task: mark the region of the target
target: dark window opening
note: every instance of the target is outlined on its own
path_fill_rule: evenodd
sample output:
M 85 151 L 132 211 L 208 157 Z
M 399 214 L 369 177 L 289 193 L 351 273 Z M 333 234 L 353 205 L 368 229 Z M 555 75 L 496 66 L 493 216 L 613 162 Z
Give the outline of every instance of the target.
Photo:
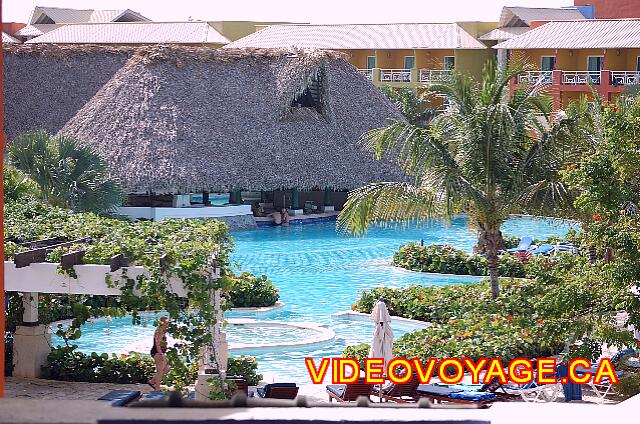
M 321 103 L 322 83 L 322 75 L 320 70 L 313 77 L 310 84 L 292 100 L 290 106 L 293 108 L 314 108 L 317 112 L 322 113 Z

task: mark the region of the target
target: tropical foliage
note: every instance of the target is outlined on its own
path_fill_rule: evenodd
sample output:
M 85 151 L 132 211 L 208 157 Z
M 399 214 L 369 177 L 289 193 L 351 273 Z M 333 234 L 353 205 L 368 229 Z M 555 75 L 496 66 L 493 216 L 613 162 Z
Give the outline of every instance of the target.
M 98 383 L 119 383 L 123 384 L 146 383 L 155 374 L 155 362 L 149 357 L 144 357 L 136 354 L 132 355 L 100 354 L 95 353 L 87 354 L 78 351 L 73 347 L 64 346 L 53 349 L 48 356 L 46 365 L 42 369 L 44 378 L 56 380 Z
M 561 119 L 549 121 L 551 104 L 539 87 L 520 88 L 510 95 L 508 82 L 525 69 L 517 64 L 504 71 L 499 71 L 493 61 L 485 65 L 482 82 L 476 83 L 469 77 L 454 73 L 450 83 L 430 86 L 430 95 L 445 97 L 450 106 L 446 112 L 436 116 L 425 129 L 406 122 L 396 122 L 389 126 L 370 131 L 363 138 L 364 145 L 378 157 L 394 159 L 407 173 L 408 182 L 378 182 L 352 191 L 338 221 L 338 227 L 355 234 L 363 234 L 371 224 L 375 222 L 421 220 L 436 215 L 450 216 L 454 211 L 469 214 L 472 226 L 478 230 L 478 252 L 486 255 L 493 298 L 499 295 L 498 272 L 498 252 L 504 245 L 499 227 L 511 212 L 526 210 L 547 211 L 560 205 L 565 207 L 573 202 L 570 193 L 556 171 L 563 169 L 569 155 L 566 142 L 572 121 Z
M 435 111 L 431 108 L 428 100 L 414 90 L 407 88 L 395 88 L 384 84 L 380 89 L 383 93 L 398 109 L 410 124 L 422 127 L 425 127 L 428 123 L 435 115 Z
M 439 287 L 412 286 L 400 289 L 378 288 L 364 293 L 354 306 L 355 311 L 369 313 L 378 299 L 386 303 L 392 315 L 429 322 L 432 327 L 406 334 L 395 341 L 393 353 L 397 356 L 426 359 L 432 357 L 467 357 L 476 359 L 482 357 L 499 357 L 505 362 L 517 357 L 539 357 L 557 353 L 562 349 L 564 340 L 558 333 L 549 334 L 546 316 L 539 312 L 539 301 L 548 288 L 545 284 L 536 280 L 501 280 L 502 290 L 501 295 L 491 303 L 487 282 Z M 366 346 L 357 346 L 345 351 L 344 355 L 361 353 L 366 350 Z M 556 260 L 546 259 L 543 267 L 554 266 Z
M 433 245 L 424 246 L 414 243 L 410 243 L 400 247 L 393 257 L 393 265 L 414 271 L 436 273 L 464 275 L 487 276 L 487 258 L 477 254 L 470 254 L 465 251 L 446 245 Z M 522 278 L 527 276 L 527 263 L 534 258 L 529 254 L 506 254 L 500 255 L 498 268 L 501 276 Z
M 18 201 L 18 200 L 28 196 L 39 196 L 39 191 L 37 185 L 27 176 L 20 171 L 13 167 L 5 164 L 3 177 L 4 181 L 4 196 L 5 202 Z
M 28 241 L 56 238 L 67 240 L 82 240 L 66 249 L 56 249 L 51 255 L 54 260 L 65 251 L 84 249 L 83 262 L 87 264 L 108 264 L 114 255 L 123 254 L 129 261 L 131 266 L 142 266 L 149 272 L 148 276 L 134 280 L 127 278 L 126 268 L 122 268 L 120 281 L 110 281 L 122 289 L 121 305 L 134 316 L 134 322 L 139 320 L 138 312 L 160 307 L 171 317 L 170 334 L 180 342 L 168 350 L 168 356 L 173 372 L 184 375 L 188 374 L 189 364 L 196 363 L 201 345 L 211 343 L 210 327 L 216 321 L 216 312 L 210 301 L 210 290 L 219 289 L 226 292 L 230 287 L 228 253 L 232 246 L 225 223 L 214 220 L 166 220 L 154 222 L 131 222 L 102 217 L 91 213 L 72 213 L 66 210 L 31 201 L 6 204 L 6 218 L 5 247 L 9 258 L 24 248 L 20 243 Z M 170 290 L 169 279 L 173 276 L 180 278 L 188 292 L 187 305 Z M 208 278 L 211 256 L 214 252 L 222 275 L 218 278 Z M 77 328 L 84 318 L 99 314 L 99 310 L 92 310 L 87 314 L 77 317 L 73 327 Z M 164 256 L 166 265 L 161 267 L 161 260 Z
M 93 150 L 68 137 L 51 135 L 43 130 L 30 132 L 20 136 L 8 146 L 8 159 L 10 164 L 32 180 L 37 186 L 41 199 L 53 205 L 69 208 L 75 211 L 111 212 L 121 203 L 123 196 L 122 189 L 117 181 L 109 177 L 106 162 Z
M 266 307 L 274 305 L 278 301 L 279 297 L 278 290 L 272 282 L 265 276 L 255 276 L 246 272 L 236 276 L 231 276 L 231 280 L 232 284 L 227 297 L 230 307 Z
M 255 357 L 242 355 L 238 357 L 229 356 L 227 367 L 227 376 L 241 376 L 246 378 L 249 385 L 258 385 L 263 377 L 257 370 L 258 368 L 258 362 Z

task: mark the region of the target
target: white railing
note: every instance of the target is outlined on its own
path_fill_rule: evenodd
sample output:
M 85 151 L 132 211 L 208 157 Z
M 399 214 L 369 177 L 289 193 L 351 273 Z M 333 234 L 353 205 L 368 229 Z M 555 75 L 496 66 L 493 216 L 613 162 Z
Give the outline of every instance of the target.
M 420 69 L 419 74 L 419 82 L 430 83 L 447 82 L 451 80 L 452 74 L 452 70 L 436 70 Z
M 380 69 L 380 78 L 382 82 L 411 82 L 411 69 Z
M 518 75 L 518 83 L 523 84 L 528 84 L 533 85 L 542 83 L 547 84 L 552 84 L 552 79 L 553 71 L 528 71 L 522 73 Z
M 569 85 L 585 85 L 589 84 L 589 82 L 595 85 L 599 85 L 601 81 L 601 71 L 562 71 L 562 83 Z
M 358 69 L 358 71 L 362 74 L 370 81 L 372 81 L 373 77 L 373 69 Z
M 611 84 L 620 86 L 634 85 L 640 84 L 640 71 L 611 71 Z

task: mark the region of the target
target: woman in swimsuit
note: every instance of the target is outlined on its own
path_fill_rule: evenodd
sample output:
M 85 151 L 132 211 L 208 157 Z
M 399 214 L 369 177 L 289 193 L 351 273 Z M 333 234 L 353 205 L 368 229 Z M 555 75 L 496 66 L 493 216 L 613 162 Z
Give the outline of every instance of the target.
M 155 362 L 156 368 L 156 375 L 149 381 L 149 385 L 158 390 L 162 381 L 163 376 L 168 372 L 168 366 L 165 353 L 167 348 L 167 342 L 166 333 L 169 322 L 167 317 L 160 317 L 159 324 L 154 334 L 153 345 L 150 353 Z

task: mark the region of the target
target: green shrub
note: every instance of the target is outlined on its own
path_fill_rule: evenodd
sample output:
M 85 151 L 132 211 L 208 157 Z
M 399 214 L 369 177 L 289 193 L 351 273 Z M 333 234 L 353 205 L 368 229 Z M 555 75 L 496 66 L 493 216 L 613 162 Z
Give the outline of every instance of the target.
M 401 248 L 393 255 L 393 265 L 414 271 L 448 274 L 484 276 L 488 275 L 486 260 L 482 255 L 470 254 L 465 251 L 446 245 L 433 245 L 424 246 L 414 243 L 409 243 Z M 532 260 L 538 260 L 537 258 L 533 258 L 528 254 L 514 254 L 504 253 L 499 258 L 499 272 L 501 276 L 523 278 L 529 276 L 528 263 Z
M 624 396 L 629 397 L 634 396 L 640 393 L 640 374 L 632 374 L 620 378 L 617 386 L 616 387 L 617 392 Z
M 99 354 L 95 353 L 85 354 L 76 350 L 74 346 L 67 346 L 53 349 L 48 356 L 46 365 L 42 369 L 44 378 L 56 380 L 101 383 L 114 383 L 127 384 L 148 382 L 155 372 L 155 364 L 151 358 L 138 355 L 109 355 L 105 353 Z
M 563 344 L 558 333 L 547 331 L 547 324 L 536 311 L 536 301 L 548 290 L 544 281 L 511 279 L 501 281 L 501 295 L 497 300 L 491 300 L 487 282 L 452 285 L 440 287 L 411 286 L 397 289 L 377 288 L 363 294 L 352 309 L 368 314 L 377 300 L 384 300 L 392 315 L 433 323 L 433 327 L 406 334 L 394 342 L 394 355 L 410 358 L 449 357 L 499 357 L 506 361 L 522 356 L 527 357 L 545 356 L 559 351 Z M 344 356 L 352 356 L 369 348 L 365 344 L 345 349 Z
M 360 369 L 364 369 L 364 359 L 368 357 L 370 348 L 370 345 L 366 344 L 361 344 L 354 346 L 347 346 L 343 351 L 343 357 L 352 358 L 357 359 L 360 365 Z
M 243 355 L 238 357 L 229 357 L 228 360 L 226 375 L 231 376 L 242 376 L 246 378 L 249 385 L 257 385 L 262 380 L 263 376 L 257 372 L 258 367 L 257 358 Z
M 278 301 L 279 297 L 278 290 L 272 282 L 265 276 L 256 276 L 246 272 L 232 277 L 232 283 L 228 297 L 231 307 L 265 307 L 274 305 Z

